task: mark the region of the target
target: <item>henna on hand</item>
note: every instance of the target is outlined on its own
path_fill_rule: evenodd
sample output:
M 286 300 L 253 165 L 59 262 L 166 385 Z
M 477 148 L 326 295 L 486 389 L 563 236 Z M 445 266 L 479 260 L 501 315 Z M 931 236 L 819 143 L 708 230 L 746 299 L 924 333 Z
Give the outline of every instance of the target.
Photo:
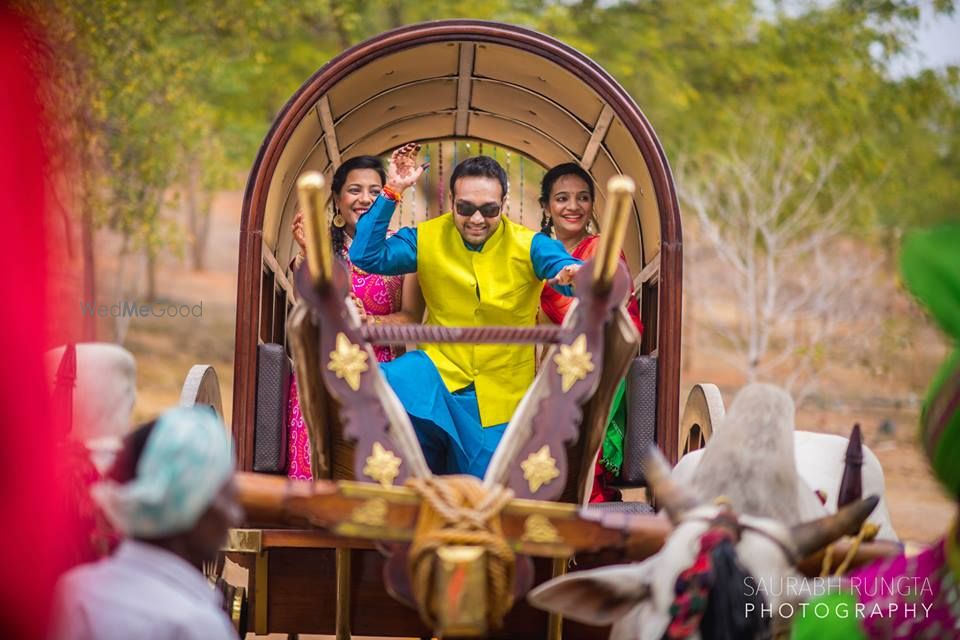
M 421 147 L 418 143 L 408 143 L 394 151 L 388 163 L 386 188 L 399 195 L 406 189 L 414 185 L 428 167 L 429 163 L 418 164 L 417 155 Z

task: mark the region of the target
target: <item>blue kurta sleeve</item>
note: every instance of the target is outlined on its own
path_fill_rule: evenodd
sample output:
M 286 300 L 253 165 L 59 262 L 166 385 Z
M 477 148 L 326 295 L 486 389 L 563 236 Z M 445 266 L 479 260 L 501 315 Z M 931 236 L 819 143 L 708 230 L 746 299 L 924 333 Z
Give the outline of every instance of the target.
M 380 275 L 398 275 L 415 272 L 417 268 L 417 236 L 416 229 L 408 227 L 400 228 L 392 237 L 386 238 L 389 223 L 395 208 L 395 203 L 381 194 L 366 213 L 358 220 L 354 237 L 349 250 L 350 261 L 358 268 L 364 271 Z
M 547 280 L 555 276 L 563 267 L 574 264 L 582 264 L 582 261 L 572 257 L 566 250 L 562 243 L 542 233 L 536 233 L 533 238 L 530 250 L 530 255 L 534 270 L 538 278 L 542 280 Z M 552 285 L 554 289 L 564 295 L 573 296 L 573 288 L 569 285 Z

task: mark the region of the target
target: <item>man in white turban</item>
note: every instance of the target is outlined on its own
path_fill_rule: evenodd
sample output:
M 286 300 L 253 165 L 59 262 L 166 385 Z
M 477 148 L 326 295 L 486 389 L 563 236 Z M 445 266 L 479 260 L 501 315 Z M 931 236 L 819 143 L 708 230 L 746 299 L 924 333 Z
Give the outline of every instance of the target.
M 58 444 L 54 472 L 61 487 L 62 509 L 68 517 L 70 535 L 65 538 L 62 553 L 66 567 L 100 559 L 116 546 L 119 537 L 94 506 L 88 489 L 108 471 L 122 443 L 122 438 L 131 431 L 131 418 L 136 396 L 136 364 L 132 354 L 118 345 L 105 343 L 82 343 L 62 346 L 47 351 L 44 360 L 49 391 L 51 419 Z
M 107 640 L 124 638 L 203 640 L 236 639 L 236 633 L 221 606 L 219 593 L 214 591 L 202 573 L 202 563 L 215 559 L 229 528 L 240 524 L 242 517 L 233 480 L 234 464 L 231 440 L 223 423 L 207 408 L 173 408 L 157 420 L 127 437 L 109 479 L 92 486 L 92 495 L 113 526 L 127 536 L 113 556 L 99 562 L 78 567 L 64 575 L 57 588 L 51 636 L 55 640 Z
M 92 461 L 101 473 L 107 470 L 120 446 L 122 438 L 131 431 L 131 418 L 136 398 L 136 364 L 132 354 L 119 345 L 107 343 L 81 343 L 74 346 L 61 346 L 50 350 L 44 355 L 45 367 L 52 394 L 54 415 L 65 423 L 57 426 L 63 429 L 70 440 L 80 444 L 90 452 Z

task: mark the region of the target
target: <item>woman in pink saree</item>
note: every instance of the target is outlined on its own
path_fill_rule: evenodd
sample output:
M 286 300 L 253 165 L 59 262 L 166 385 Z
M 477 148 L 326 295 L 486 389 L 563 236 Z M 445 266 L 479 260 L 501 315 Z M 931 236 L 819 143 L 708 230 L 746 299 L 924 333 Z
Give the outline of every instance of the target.
M 424 304 L 415 273 L 402 276 L 384 276 L 367 273 L 350 264 L 348 252 L 358 218 L 367 211 L 381 191 L 386 178 L 382 161 L 374 156 L 359 156 L 345 161 L 335 172 L 332 180 L 330 204 L 332 208 L 331 235 L 334 251 L 350 268 L 352 281 L 352 297 L 362 320 L 367 322 L 399 324 L 420 322 L 423 316 Z M 287 419 L 288 431 L 288 477 L 295 479 L 311 479 L 310 450 L 307 430 L 300 408 L 296 381 L 291 377 Z M 293 235 L 301 250 L 296 259 L 298 266 L 306 252 L 302 214 L 298 213 L 293 221 Z M 401 347 L 379 346 L 373 347 L 378 361 L 387 362 L 399 355 Z

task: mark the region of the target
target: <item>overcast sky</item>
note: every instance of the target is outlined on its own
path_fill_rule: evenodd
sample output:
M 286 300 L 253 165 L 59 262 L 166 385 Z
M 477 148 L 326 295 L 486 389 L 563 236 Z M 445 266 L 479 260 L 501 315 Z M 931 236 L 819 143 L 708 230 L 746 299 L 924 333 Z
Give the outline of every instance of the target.
M 923 15 L 916 45 L 918 51 L 915 55 L 898 60 L 892 69 L 895 75 L 910 74 L 927 67 L 940 68 L 951 64 L 960 66 L 960 9 L 951 16 L 945 16 L 941 15 L 934 18 L 931 11 L 927 10 Z
M 891 71 L 895 77 L 916 73 L 925 68 L 939 69 L 951 64 L 960 66 L 960 5 L 953 16 L 943 15 L 935 15 L 932 8 L 933 0 L 920 0 L 921 17 L 914 49 L 910 55 L 902 56 L 891 65 Z M 831 4 L 836 0 L 755 0 L 761 12 L 770 12 L 771 16 L 777 9 L 784 10 L 789 14 L 802 11 L 809 7 L 810 3 L 826 6 Z

